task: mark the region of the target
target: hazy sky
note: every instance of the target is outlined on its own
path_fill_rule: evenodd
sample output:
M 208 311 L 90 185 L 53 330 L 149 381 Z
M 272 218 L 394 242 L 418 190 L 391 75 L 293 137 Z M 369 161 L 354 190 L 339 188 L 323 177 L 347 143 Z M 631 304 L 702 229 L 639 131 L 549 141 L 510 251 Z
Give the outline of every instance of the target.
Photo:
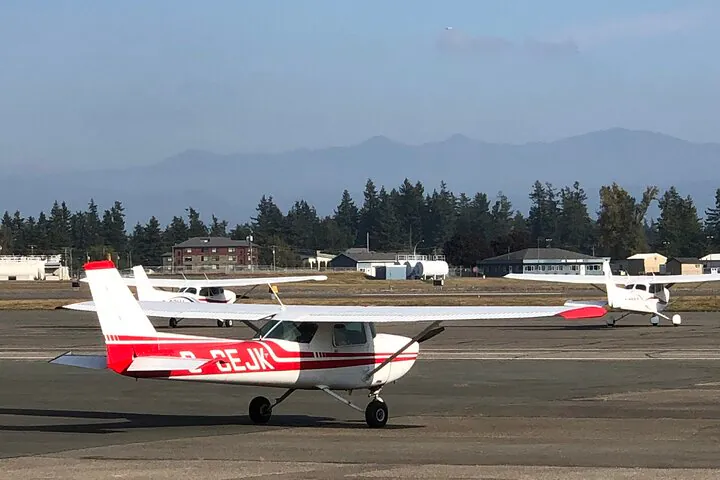
M 538 0 L 248 1 L 60 1 L 3 0 L 0 4 L 0 165 L 59 165 L 152 163 L 191 147 L 225 153 L 353 144 L 376 134 L 411 143 L 439 140 L 456 132 L 487 141 L 519 142 L 545 140 L 616 126 L 660 131 L 694 141 L 720 141 L 716 118 L 720 105 L 720 69 L 715 48 L 720 44 L 720 5 L 717 1 L 623 0 Z

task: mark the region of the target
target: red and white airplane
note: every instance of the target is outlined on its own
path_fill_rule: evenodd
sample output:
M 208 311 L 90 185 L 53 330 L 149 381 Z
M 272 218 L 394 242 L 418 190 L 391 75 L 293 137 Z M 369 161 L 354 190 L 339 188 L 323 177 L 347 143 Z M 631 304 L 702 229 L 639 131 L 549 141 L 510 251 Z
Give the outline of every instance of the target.
M 382 388 L 406 375 L 418 358 L 419 344 L 444 331 L 441 321 L 532 318 L 558 316 L 570 319 L 598 317 L 607 313 L 600 307 L 384 307 L 257 305 L 249 304 L 209 304 L 136 301 L 111 261 L 88 262 L 85 267 L 93 301 L 67 306 L 73 310 L 96 311 L 106 346 L 106 355 L 77 355 L 67 352 L 49 363 L 96 369 L 108 369 L 125 376 L 139 378 L 238 384 L 249 386 L 276 387 L 286 389 L 285 393 L 273 402 L 264 397 L 255 397 L 249 404 L 249 416 L 254 423 L 268 423 L 274 409 L 297 389 L 319 390 L 359 411 L 363 409 L 336 392 L 368 389 L 371 400 L 364 411 L 367 424 L 371 427 L 383 427 L 388 419 L 388 408 L 380 396 Z M 197 318 L 232 310 L 235 318 L 251 321 L 267 321 L 250 341 L 157 332 L 146 316 L 148 311 L 167 316 L 176 315 L 180 308 L 187 308 L 187 313 Z M 423 322 L 432 322 L 412 338 L 376 332 L 375 324 L 385 322 Z
M 227 279 L 189 279 L 149 278 L 142 266 L 133 266 L 133 277 L 123 277 L 125 284 L 136 288 L 138 300 L 143 301 L 154 301 L 232 304 L 238 299 L 237 294 L 225 288 L 234 286 L 245 287 L 252 287 L 244 295 L 249 294 L 256 286 L 267 285 L 271 287 L 276 284 L 292 283 L 328 280 L 326 275 L 239 278 Z M 218 327 L 231 327 L 233 323 L 232 319 L 224 318 L 216 318 Z M 168 323 L 171 328 L 176 328 L 183 317 L 170 317 Z M 177 289 L 177 292 L 161 290 L 155 287 Z M 82 280 L 87 282 L 87 278 Z

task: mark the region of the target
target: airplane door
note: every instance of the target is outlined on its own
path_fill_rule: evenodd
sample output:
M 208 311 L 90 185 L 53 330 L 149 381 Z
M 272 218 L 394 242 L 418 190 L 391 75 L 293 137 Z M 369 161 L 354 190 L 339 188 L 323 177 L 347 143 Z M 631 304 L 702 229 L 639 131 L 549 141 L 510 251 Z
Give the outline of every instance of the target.
M 362 376 L 374 369 L 376 365 L 373 360 L 374 353 L 372 333 L 365 322 L 350 322 L 348 323 L 333 323 L 332 342 L 334 352 L 340 354 L 347 354 L 346 359 L 354 364 L 353 369 L 356 374 L 352 374 L 353 379 L 351 383 L 356 384 Z M 355 362 L 361 362 L 360 366 Z

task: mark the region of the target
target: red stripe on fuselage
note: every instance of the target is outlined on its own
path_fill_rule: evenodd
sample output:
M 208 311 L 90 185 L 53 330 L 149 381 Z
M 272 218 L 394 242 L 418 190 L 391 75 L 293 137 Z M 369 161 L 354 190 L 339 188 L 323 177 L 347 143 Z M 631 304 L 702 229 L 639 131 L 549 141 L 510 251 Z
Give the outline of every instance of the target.
M 302 370 L 330 369 L 378 364 L 390 357 L 394 353 L 363 352 L 332 352 L 288 351 L 273 341 L 221 341 L 190 337 L 182 338 L 112 336 L 107 345 L 109 365 L 114 371 L 136 377 L 137 373 L 129 374 L 124 372 L 136 356 L 159 356 L 192 358 L 216 360 L 202 367 L 200 372 L 179 371 L 175 372 L 144 372 L 141 376 L 176 376 L 262 372 Z M 392 361 L 408 361 L 417 359 L 417 353 L 403 353 Z

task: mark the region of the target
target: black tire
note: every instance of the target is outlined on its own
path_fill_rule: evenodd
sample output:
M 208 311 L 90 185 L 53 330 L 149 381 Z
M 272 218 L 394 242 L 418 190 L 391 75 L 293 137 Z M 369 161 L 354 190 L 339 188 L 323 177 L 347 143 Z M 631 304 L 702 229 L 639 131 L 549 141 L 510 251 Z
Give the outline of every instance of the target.
M 267 398 L 259 396 L 254 398 L 249 405 L 249 416 L 252 421 L 257 424 L 265 424 L 270 420 L 272 412 L 271 411 L 271 403 Z
M 383 402 L 378 400 L 373 400 L 366 406 L 365 415 L 367 424 L 372 428 L 380 428 L 385 426 L 389 418 L 387 405 Z
M 222 320 L 217 320 L 217 326 L 222 328 L 223 327 L 225 326 L 224 321 Z
M 176 328 L 178 324 L 178 320 L 175 318 L 170 318 L 169 321 L 169 326 L 172 328 Z
M 233 321 L 229 319 L 226 319 L 224 322 L 224 326 L 230 328 L 228 327 L 232 327 L 233 323 Z

